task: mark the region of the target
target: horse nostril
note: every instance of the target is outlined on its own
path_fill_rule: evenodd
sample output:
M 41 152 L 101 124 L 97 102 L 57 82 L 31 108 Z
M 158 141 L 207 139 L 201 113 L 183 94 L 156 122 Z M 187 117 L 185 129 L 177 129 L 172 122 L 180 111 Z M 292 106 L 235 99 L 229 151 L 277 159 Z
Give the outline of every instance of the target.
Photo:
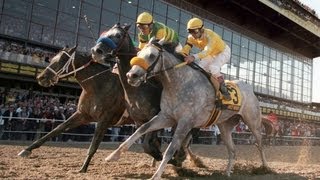
M 128 72 L 127 74 L 127 78 L 131 78 L 129 79 L 134 78 L 138 76 L 132 73 Z
M 100 49 L 98 49 L 95 51 L 99 54 L 102 54 L 104 52 Z
M 130 73 L 129 72 L 128 77 L 134 79 L 138 78 L 138 75 L 134 73 Z

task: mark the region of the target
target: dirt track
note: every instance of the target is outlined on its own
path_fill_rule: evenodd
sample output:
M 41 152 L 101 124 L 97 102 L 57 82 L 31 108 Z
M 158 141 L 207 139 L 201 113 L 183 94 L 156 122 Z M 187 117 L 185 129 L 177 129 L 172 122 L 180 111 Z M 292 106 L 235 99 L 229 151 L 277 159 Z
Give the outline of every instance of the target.
M 23 158 L 16 156 L 26 145 L 14 144 L 2 141 L 0 145 L 0 179 L 96 179 L 145 179 L 150 178 L 157 168 L 151 167 L 151 158 L 143 153 L 141 148 L 138 144 L 131 148 L 129 152 L 123 154 L 119 162 L 105 162 L 104 159 L 114 149 L 119 145 L 115 144 L 102 144 L 100 148 L 95 155 L 90 165 L 87 173 L 78 173 L 86 154 L 89 144 L 67 143 L 51 143 L 38 149 L 34 150 L 32 155 L 28 158 Z M 244 146 L 237 146 L 237 159 L 234 171 L 230 179 L 291 179 L 320 179 L 320 147 L 300 146 L 279 146 L 266 148 L 266 156 L 272 171 L 265 171 L 260 168 L 260 159 L 257 150 L 254 146 L 242 145 Z M 227 155 L 225 146 L 205 145 L 193 145 L 192 149 L 203 161 L 207 168 L 197 168 L 192 166 L 188 161 L 184 163 L 183 168 L 176 169 L 168 164 L 162 178 L 167 179 L 226 179 L 224 172 L 227 161 Z

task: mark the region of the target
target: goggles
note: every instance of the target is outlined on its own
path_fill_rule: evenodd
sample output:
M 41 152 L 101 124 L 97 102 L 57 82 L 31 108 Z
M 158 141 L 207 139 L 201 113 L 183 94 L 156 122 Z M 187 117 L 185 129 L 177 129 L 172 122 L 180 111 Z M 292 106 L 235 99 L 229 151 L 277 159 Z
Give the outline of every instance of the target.
M 150 25 L 148 24 L 137 24 L 137 27 L 142 30 L 144 30 L 148 29 Z
M 189 29 L 187 30 L 189 34 L 196 34 L 200 32 L 200 29 Z

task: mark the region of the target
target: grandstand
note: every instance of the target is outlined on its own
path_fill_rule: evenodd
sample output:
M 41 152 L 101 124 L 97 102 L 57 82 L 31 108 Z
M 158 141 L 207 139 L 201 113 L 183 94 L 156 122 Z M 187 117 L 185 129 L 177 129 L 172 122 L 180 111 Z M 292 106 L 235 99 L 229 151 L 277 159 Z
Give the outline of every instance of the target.
M 191 17 L 199 17 L 203 19 L 206 27 L 211 28 L 220 35 L 232 49 L 232 58 L 230 63 L 221 69 L 227 80 L 240 79 L 252 85 L 259 99 L 263 114 L 267 114 L 271 111 L 275 112 L 283 124 L 288 129 L 300 128 L 303 133 L 310 131 L 313 136 L 320 136 L 320 104 L 312 102 L 312 59 L 320 55 L 320 21 L 318 16 L 311 8 L 304 5 L 297 0 L 290 1 L 284 0 L 259 0 L 255 1 L 239 0 L 225 0 L 221 1 L 203 0 L 120 0 L 116 1 L 98 0 L 14 0 L 6 1 L 2 0 L 0 4 L 0 77 L 1 107 L 2 113 L 12 105 L 17 109 L 25 103 L 27 108 L 34 112 L 36 107 L 35 102 L 37 98 L 52 103 L 41 103 L 40 110 L 51 109 L 62 107 L 65 113 L 75 105 L 81 89 L 72 77 L 67 78 L 60 82 L 55 87 L 45 88 L 38 85 L 35 77 L 47 66 L 50 59 L 61 47 L 77 45 L 79 50 L 89 53 L 96 39 L 102 31 L 112 26 L 117 22 L 134 24 L 138 14 L 144 11 L 151 12 L 156 20 L 164 23 L 176 30 L 183 42 L 187 35 L 186 24 Z M 138 29 L 133 25 L 129 31 L 136 42 Z M 12 94 L 16 95 L 14 101 L 7 101 Z M 53 122 L 51 128 L 55 127 Z

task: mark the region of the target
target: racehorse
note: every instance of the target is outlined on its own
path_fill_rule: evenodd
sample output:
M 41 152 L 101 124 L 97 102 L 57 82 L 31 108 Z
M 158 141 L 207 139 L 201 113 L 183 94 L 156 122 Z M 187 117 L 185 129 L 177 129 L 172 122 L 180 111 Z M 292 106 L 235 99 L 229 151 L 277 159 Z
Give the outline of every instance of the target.
M 262 123 L 265 129 L 266 139 L 266 145 L 275 145 L 276 143 L 276 137 L 277 135 L 281 137 L 282 135 L 282 133 L 281 128 L 279 124 L 275 124 L 275 123 L 269 120 L 267 116 L 262 116 Z
M 49 139 L 60 134 L 61 133 L 79 126 L 83 124 L 87 124 L 93 122 L 97 122 L 96 129 L 85 160 L 79 172 L 86 172 L 90 162 L 97 149 L 104 137 L 107 128 L 117 124 L 125 110 L 124 95 L 119 79 L 116 74 L 111 73 L 112 67 L 107 68 L 100 64 L 93 62 L 91 56 L 84 55 L 76 51 L 76 47 L 69 49 L 65 48 L 53 57 L 49 65 L 37 77 L 38 83 L 43 86 L 47 87 L 55 85 L 61 78 L 72 75 L 74 76 L 82 88 L 82 92 L 79 99 L 77 110 L 74 114 L 65 121 L 50 132 L 33 143 L 25 149 L 21 151 L 18 155 L 23 157 L 30 156 L 32 150 L 38 148 Z
M 188 66 L 180 67 L 180 60 L 162 48 L 161 43 L 150 43 L 140 51 L 136 57 L 131 60 L 132 68 L 127 74 L 128 81 L 131 85 L 138 86 L 151 76 L 155 76 L 163 85 L 163 89 L 161 99 L 161 111 L 149 121 L 138 128 L 134 134 L 133 134 L 112 153 L 105 159 L 108 161 L 114 161 L 119 159 L 122 152 L 127 151 L 130 146 L 142 135 L 149 132 L 168 127 L 177 126 L 172 141 L 167 148 L 165 152 L 164 157 L 152 179 L 160 179 L 166 165 L 178 148 L 180 148 L 182 141 L 186 137 L 188 132 L 193 128 L 206 126 L 207 122 L 216 106 L 216 96 L 214 88 L 205 75 Z M 234 126 L 238 123 L 240 118 L 246 123 L 255 137 L 258 149 L 259 150 L 263 166 L 267 168 L 267 163 L 263 149 L 262 143 L 261 126 L 261 114 L 259 104 L 251 86 L 241 81 L 234 81 L 241 91 L 239 93 L 242 97 L 242 102 L 241 107 L 237 110 L 222 109 L 220 116 L 216 122 L 221 130 L 221 136 L 227 147 L 229 156 L 229 161 L 227 169 L 227 175 L 229 176 L 234 163 L 235 153 L 235 148 L 232 140 L 231 133 Z
M 134 87 L 128 84 L 126 74 L 131 69 L 130 61 L 137 53 L 136 49 L 128 32 L 130 25 L 126 25 L 122 26 L 118 23 L 107 31 L 103 32 L 97 41 L 97 44 L 91 49 L 92 53 L 92 58 L 97 62 L 107 64 L 114 62 L 117 62 L 117 66 L 119 74 L 120 80 L 122 84 L 126 99 L 126 107 L 131 118 L 136 122 L 138 127 L 150 120 L 153 117 L 160 111 L 160 102 L 162 89 L 162 85 L 158 82 L 151 79 L 148 83 L 143 84 L 138 87 Z M 186 139 L 182 149 L 176 154 L 175 159 L 169 162 L 179 167 L 185 158 L 184 156 L 186 152 L 190 157 L 192 162 L 197 166 L 201 166 L 202 164 L 191 151 L 187 145 L 191 135 Z M 150 143 L 154 143 L 154 147 L 150 146 L 149 150 L 145 147 L 145 152 L 149 154 L 153 154 L 154 159 L 159 161 L 162 160 L 162 154 L 160 150 L 161 142 L 155 142 L 155 138 L 156 134 L 153 134 Z

